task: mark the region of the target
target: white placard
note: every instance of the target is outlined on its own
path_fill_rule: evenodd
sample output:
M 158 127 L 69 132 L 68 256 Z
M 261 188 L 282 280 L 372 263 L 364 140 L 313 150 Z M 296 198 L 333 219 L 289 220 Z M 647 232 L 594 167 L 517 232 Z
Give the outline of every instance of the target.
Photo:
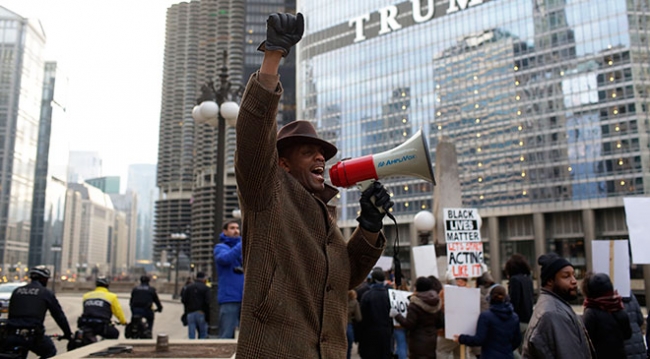
M 469 278 L 478 277 L 482 274 L 483 250 L 480 233 L 478 211 L 474 208 L 444 208 L 445 238 L 447 245 L 447 268 L 454 277 L 462 277 Z
M 454 336 L 464 334 L 475 336 L 478 318 L 480 314 L 480 290 L 477 288 L 469 288 L 444 285 L 444 303 L 445 325 L 445 338 L 453 340 Z
M 417 246 L 412 248 L 413 261 L 413 265 L 416 277 L 427 277 L 431 275 L 438 277 L 439 275 L 438 271 L 437 260 L 435 251 L 435 247 L 432 243 L 431 245 L 427 245 Z
M 447 266 L 454 278 L 460 277 L 465 278 L 471 278 L 480 277 L 483 273 L 483 242 L 455 242 L 453 243 L 447 243 Z
M 650 223 L 649 219 L 650 209 L 650 198 L 645 197 L 635 198 L 624 198 L 624 203 L 626 215 L 626 219 L 630 242 L 633 264 L 650 264 L 650 238 L 647 233 L 650 233 Z
M 403 317 L 407 317 L 407 308 L 410 302 L 409 298 L 412 294 L 412 292 L 404 291 L 400 290 L 388 289 L 390 304 L 391 308 L 396 308 Z M 399 325 L 399 323 L 393 318 L 393 325 Z
M 630 295 L 631 286 L 630 273 L 630 266 L 629 249 L 627 240 L 594 240 L 592 243 L 592 259 L 593 271 L 596 273 L 604 273 L 609 275 L 614 287 L 622 297 L 627 297 Z M 613 260 L 613 266 L 610 265 L 610 259 Z M 613 253 L 609 250 L 613 248 Z M 612 271 L 615 273 L 610 273 Z
M 444 208 L 445 242 L 481 242 L 480 231 L 478 223 L 479 214 L 476 208 Z
M 385 272 L 390 271 L 392 268 L 393 261 L 393 257 L 389 256 L 380 256 L 375 266 L 376 267 L 381 267 L 384 271 Z

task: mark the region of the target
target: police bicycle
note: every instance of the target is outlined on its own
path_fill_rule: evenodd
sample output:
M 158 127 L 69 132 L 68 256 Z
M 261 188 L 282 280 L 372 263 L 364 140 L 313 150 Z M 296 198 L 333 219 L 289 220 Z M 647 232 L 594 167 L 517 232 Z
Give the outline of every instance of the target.
M 61 340 L 66 339 L 62 334 L 42 334 L 33 329 L 19 329 L 13 330 L 8 328 L 6 324 L 6 320 L 0 320 L 0 359 L 26 359 L 30 351 L 30 349 L 37 341 L 44 337 Z M 10 348 L 3 348 L 2 343 L 6 340 L 9 335 L 17 335 L 22 337 L 23 339 L 20 343 Z
M 95 343 L 103 339 L 104 335 L 104 325 L 114 326 L 121 324 L 116 321 L 111 321 L 108 325 L 105 321 L 97 319 L 80 317 L 77 322 L 77 328 L 67 346 L 67 350 L 70 351 Z M 103 338 L 99 340 L 98 336 Z

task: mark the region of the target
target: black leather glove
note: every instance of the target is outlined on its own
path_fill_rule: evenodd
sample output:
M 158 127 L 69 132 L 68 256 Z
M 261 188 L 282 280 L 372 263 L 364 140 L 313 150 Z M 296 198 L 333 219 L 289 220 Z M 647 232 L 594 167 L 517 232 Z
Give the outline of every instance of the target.
M 161 307 L 160 307 L 155 311 L 161 313 L 163 308 Z
M 294 15 L 287 13 L 275 13 L 270 15 L 267 21 L 267 29 L 266 40 L 259 45 L 258 50 L 263 52 L 267 50 L 273 51 L 280 50 L 283 52 L 283 57 L 285 57 L 289 54 L 290 50 L 302 37 L 304 30 L 304 19 L 301 13 Z
M 360 215 L 357 220 L 362 228 L 374 233 L 379 232 L 382 228 L 383 224 L 382 222 L 385 215 L 394 204 L 390 199 L 390 195 L 389 194 L 381 183 L 375 180 L 369 188 L 362 192 L 360 200 L 359 199 L 361 210 Z M 371 199 L 373 196 L 375 198 L 374 205 Z M 379 208 L 384 209 L 381 212 Z

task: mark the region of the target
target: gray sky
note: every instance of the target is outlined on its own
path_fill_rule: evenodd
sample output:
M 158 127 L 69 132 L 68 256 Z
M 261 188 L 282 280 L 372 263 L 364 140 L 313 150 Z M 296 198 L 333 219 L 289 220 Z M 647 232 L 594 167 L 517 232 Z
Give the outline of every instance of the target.
M 103 159 L 103 174 L 122 176 L 122 189 L 125 185 L 128 165 L 136 163 L 156 163 L 164 46 L 166 9 L 182 0 L 0 0 L 0 5 L 24 17 L 40 20 L 47 36 L 46 61 L 56 61 L 68 74 L 70 82 L 67 105 L 70 127 L 74 129 L 69 145 L 71 150 L 99 151 Z

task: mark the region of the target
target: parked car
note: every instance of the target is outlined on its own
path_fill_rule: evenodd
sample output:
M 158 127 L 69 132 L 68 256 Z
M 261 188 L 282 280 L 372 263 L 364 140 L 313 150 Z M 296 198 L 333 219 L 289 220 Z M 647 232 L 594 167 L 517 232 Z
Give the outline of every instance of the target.
M 8 283 L 4 283 L 0 284 L 0 318 L 6 318 L 8 314 L 9 301 L 12 294 L 15 289 L 19 287 L 23 286 L 27 284 L 27 282 L 10 282 Z

